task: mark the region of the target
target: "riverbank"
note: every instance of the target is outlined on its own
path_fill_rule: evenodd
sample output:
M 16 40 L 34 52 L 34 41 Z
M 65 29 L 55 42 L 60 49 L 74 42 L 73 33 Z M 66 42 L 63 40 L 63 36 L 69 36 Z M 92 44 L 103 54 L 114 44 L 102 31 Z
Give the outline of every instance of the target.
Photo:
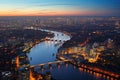
M 82 64 L 78 64 L 73 60 L 69 58 L 67 58 L 61 55 L 57 55 L 57 59 L 62 61 L 66 60 L 70 60 L 71 61 L 67 61 L 81 70 L 93 75 L 95 75 L 97 77 L 102 77 L 107 79 L 108 80 L 119 80 L 120 78 L 120 74 L 119 74 L 105 70 L 100 68 L 91 66 L 87 64 L 81 63 Z

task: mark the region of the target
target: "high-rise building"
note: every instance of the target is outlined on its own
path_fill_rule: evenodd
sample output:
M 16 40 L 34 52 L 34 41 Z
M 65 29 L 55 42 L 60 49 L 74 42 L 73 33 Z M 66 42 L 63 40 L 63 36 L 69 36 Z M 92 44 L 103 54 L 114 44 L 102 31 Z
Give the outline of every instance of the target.
M 107 48 L 113 48 L 113 40 L 109 38 L 107 42 Z
M 115 24 L 116 28 L 116 29 L 120 28 L 120 22 L 118 21 L 117 20 Z

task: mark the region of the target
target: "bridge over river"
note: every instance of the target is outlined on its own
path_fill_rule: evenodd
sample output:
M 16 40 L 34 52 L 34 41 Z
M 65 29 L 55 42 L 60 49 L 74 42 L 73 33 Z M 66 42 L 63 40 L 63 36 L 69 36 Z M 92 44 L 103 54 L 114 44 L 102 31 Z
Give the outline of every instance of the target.
M 30 68 L 41 67 L 41 68 L 46 65 L 51 66 L 54 64 L 60 65 L 60 64 L 64 63 L 71 62 L 71 60 L 66 60 L 62 61 L 57 61 L 44 63 L 39 64 L 30 66 Z

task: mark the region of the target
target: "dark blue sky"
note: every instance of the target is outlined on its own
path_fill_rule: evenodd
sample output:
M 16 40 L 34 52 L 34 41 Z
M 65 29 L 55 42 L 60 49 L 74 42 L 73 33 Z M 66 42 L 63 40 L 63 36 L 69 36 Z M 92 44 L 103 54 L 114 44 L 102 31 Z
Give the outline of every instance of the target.
M 1 17 L 3 15 L 12 15 L 10 16 L 19 15 L 53 15 L 51 16 L 56 15 L 76 15 L 85 16 L 89 15 L 88 16 L 92 15 L 97 16 L 119 16 L 120 12 L 120 0 L 0 0 L 0 13 Z

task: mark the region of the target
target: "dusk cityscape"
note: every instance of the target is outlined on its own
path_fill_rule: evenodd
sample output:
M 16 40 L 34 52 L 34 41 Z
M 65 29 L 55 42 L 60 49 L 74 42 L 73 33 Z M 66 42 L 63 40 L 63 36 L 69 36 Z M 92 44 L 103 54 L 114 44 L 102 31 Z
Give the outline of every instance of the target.
M 120 0 L 1 0 L 0 3 L 0 80 L 120 80 Z

